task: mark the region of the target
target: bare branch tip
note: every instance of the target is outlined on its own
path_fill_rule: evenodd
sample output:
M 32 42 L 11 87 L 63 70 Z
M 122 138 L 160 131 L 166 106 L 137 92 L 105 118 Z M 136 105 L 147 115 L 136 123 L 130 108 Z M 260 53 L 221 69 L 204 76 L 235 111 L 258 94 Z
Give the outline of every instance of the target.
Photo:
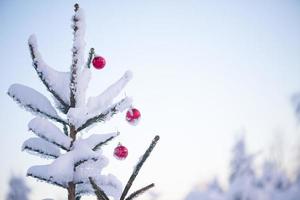
M 74 11 L 77 12 L 79 8 L 79 4 L 77 2 L 74 6 Z

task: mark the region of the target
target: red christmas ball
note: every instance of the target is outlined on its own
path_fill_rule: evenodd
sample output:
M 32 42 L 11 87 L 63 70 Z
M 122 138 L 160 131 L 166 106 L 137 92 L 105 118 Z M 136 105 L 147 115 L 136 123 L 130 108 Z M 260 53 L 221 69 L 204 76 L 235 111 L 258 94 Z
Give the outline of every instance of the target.
M 117 159 L 122 160 L 124 160 L 128 155 L 128 149 L 124 146 L 120 144 L 114 149 L 114 155 Z
M 95 56 L 92 61 L 93 66 L 97 69 L 101 69 L 104 68 L 104 67 L 106 63 L 106 62 L 104 58 L 100 56 Z
M 130 124 L 135 125 L 139 122 L 141 115 L 139 110 L 135 108 L 132 108 L 128 110 L 126 114 L 126 119 Z

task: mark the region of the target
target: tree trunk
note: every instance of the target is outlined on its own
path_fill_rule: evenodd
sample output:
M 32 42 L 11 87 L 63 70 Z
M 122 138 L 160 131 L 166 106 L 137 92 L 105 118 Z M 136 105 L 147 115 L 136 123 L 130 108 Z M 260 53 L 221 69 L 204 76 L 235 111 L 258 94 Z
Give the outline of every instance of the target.
M 68 187 L 68 200 L 75 200 L 76 196 L 75 195 L 75 184 L 73 182 L 69 182 Z
M 69 182 L 67 190 L 68 190 L 68 200 L 74 200 L 76 199 L 75 184 L 73 182 Z M 70 128 L 70 137 L 72 138 L 72 142 L 74 142 L 76 139 L 76 129 L 74 125 L 71 125 Z

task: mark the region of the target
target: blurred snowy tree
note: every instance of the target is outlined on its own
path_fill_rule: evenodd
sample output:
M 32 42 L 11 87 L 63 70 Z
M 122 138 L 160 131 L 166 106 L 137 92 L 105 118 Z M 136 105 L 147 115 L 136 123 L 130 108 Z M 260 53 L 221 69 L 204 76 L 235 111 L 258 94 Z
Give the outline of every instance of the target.
M 29 200 L 28 196 L 31 190 L 29 188 L 26 184 L 25 180 L 21 177 L 13 175 L 10 179 L 9 182 L 9 192 L 6 197 L 6 200 Z

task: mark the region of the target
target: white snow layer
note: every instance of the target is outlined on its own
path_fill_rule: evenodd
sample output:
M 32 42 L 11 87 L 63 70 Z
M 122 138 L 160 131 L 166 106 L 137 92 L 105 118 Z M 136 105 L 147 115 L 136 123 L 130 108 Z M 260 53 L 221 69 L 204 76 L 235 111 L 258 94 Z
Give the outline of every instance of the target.
M 36 155 L 40 156 L 44 158 L 56 158 L 60 156 L 60 149 L 56 146 L 55 145 L 44 140 L 40 138 L 29 138 L 23 143 L 22 148 L 23 152 L 25 150 L 30 153 Z
M 77 29 L 74 33 L 73 46 L 73 52 L 76 52 L 76 56 L 72 59 L 76 59 L 77 60 L 76 65 L 77 65 L 77 69 L 79 69 L 79 67 L 83 65 L 84 61 L 84 51 L 85 43 L 84 39 L 85 31 L 85 15 L 83 9 L 79 8 L 73 17 L 73 21 L 75 19 L 76 21 L 74 25 L 78 28 Z
M 94 134 L 87 138 L 88 139 L 83 139 L 89 146 L 89 147 L 93 149 L 97 145 L 103 142 L 104 142 L 110 138 L 119 135 L 119 133 L 117 132 L 113 133 L 103 134 Z
M 11 85 L 8 91 L 8 95 L 11 97 L 22 106 L 28 110 L 29 110 L 35 114 L 39 114 L 45 116 L 49 115 L 49 116 L 60 119 L 55 109 L 51 104 L 49 100 L 43 95 L 37 91 L 29 87 L 25 86 L 21 84 L 15 84 Z
M 83 68 L 78 78 L 78 80 L 77 89 L 75 94 L 76 102 L 76 107 L 84 107 L 85 105 L 86 92 L 91 78 L 91 69 L 86 67 L 84 68 Z
M 87 120 L 98 115 L 102 113 L 107 113 L 108 118 L 104 120 L 109 119 L 109 110 L 114 106 L 116 106 L 116 110 L 121 112 L 127 108 L 131 106 L 132 100 L 127 97 L 120 102 L 112 106 L 111 106 L 115 97 L 117 96 L 131 79 L 133 74 L 129 71 L 128 71 L 117 81 L 105 90 L 104 92 L 97 96 L 89 98 L 87 103 L 85 106 L 85 92 L 87 88 L 90 77 L 90 69 L 84 68 L 82 71 L 81 75 L 78 79 L 78 86 L 77 90 L 76 97 L 78 101 L 78 107 L 70 108 L 67 114 L 69 122 L 73 124 L 77 128 L 84 124 Z
M 74 34 L 72 52 L 73 52 L 72 63 L 72 67 L 71 65 L 72 70 L 72 74 L 74 81 L 71 82 L 70 87 L 75 95 L 75 99 L 77 95 L 76 96 L 77 91 L 79 75 L 80 69 L 84 62 L 84 51 L 85 43 L 84 39 L 85 31 L 85 25 L 84 12 L 80 7 L 76 12 L 72 19 L 73 21 L 73 26 L 72 28 L 74 29 L 73 36 Z
M 111 109 L 114 107 L 116 112 L 122 112 L 126 109 L 130 107 L 132 104 L 132 99 L 128 97 L 126 97 L 119 102 L 107 108 L 107 109 L 102 112 L 98 112 L 88 113 L 84 110 L 81 108 L 70 108 L 67 114 L 68 120 L 71 123 L 77 128 L 81 127 L 87 120 L 102 114 L 106 116 L 102 119 L 100 119 L 104 122 L 110 119 L 113 113 Z
M 102 112 L 108 108 L 108 106 L 112 104 L 113 100 L 122 90 L 126 85 L 132 78 L 132 73 L 131 71 L 127 71 L 119 80 L 107 88 L 104 92 L 99 95 L 95 97 L 91 97 L 88 99 L 87 106 L 87 112 L 89 113 L 96 112 L 100 113 Z
M 28 126 L 29 130 L 30 130 L 43 139 L 56 145 L 66 150 L 70 148 L 71 141 L 72 141 L 70 137 L 66 136 L 60 129 L 53 124 L 47 120 L 39 117 L 36 117 L 29 122 Z
M 70 91 L 69 87 L 70 79 L 70 73 L 68 72 L 60 72 L 52 68 L 45 63 L 39 51 L 38 52 L 38 47 L 35 35 L 31 35 L 29 38 L 28 42 L 33 48 L 36 57 L 35 57 L 34 61 L 37 65 L 37 70 L 40 74 L 41 72 L 42 79 L 43 79 L 48 83 L 50 88 L 55 91 L 55 92 L 65 103 L 69 105 L 70 99 Z
M 122 191 L 122 185 L 120 181 L 113 175 L 111 174 L 107 174 L 109 175 L 102 175 L 94 176 L 93 179 L 98 186 L 104 191 L 107 196 L 111 196 L 112 198 L 116 200 L 120 198 Z M 94 194 L 94 191 L 90 183 L 88 182 L 80 184 L 79 183 L 76 187 L 76 190 L 77 194 Z
M 96 160 L 102 156 L 100 151 L 97 152 L 93 151 L 85 141 L 80 139 L 75 141 L 72 147 L 71 151 L 69 151 L 59 157 L 50 164 L 48 165 L 42 165 L 34 166 L 28 169 L 27 174 L 45 181 L 59 185 L 65 187 L 67 186 L 68 182 L 74 181 L 75 183 L 74 176 L 74 169 L 78 168 L 81 165 L 90 160 Z M 76 181 L 80 182 L 80 178 L 83 178 L 78 176 Z

